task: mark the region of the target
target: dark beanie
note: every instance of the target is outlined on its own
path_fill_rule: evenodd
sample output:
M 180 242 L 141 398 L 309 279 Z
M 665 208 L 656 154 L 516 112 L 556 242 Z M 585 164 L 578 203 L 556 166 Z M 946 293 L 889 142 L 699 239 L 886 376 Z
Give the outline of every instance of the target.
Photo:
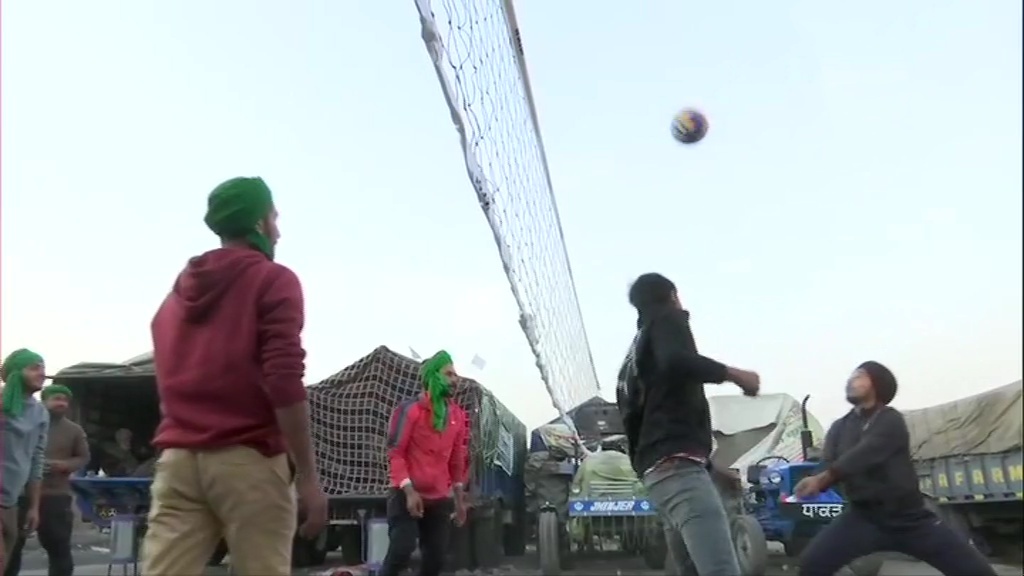
M 868 375 L 876 394 L 878 401 L 887 406 L 896 396 L 898 386 L 897 381 L 893 373 L 884 365 L 876 361 L 866 361 L 857 368 L 863 371 Z

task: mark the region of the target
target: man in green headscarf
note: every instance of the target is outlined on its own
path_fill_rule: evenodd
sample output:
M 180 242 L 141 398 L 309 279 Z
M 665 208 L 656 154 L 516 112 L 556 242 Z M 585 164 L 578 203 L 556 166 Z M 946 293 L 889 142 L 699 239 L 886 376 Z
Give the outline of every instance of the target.
M 432 409 L 432 422 L 435 429 L 440 432 L 444 430 L 447 425 L 448 404 L 452 394 L 452 387 L 458 380 L 451 357 L 446 351 L 442 350 L 423 363 L 421 370 L 421 376 L 427 397 L 430 401 Z
M 142 552 L 142 572 L 149 576 L 172 576 L 201 573 L 222 537 L 229 542 L 233 572 L 242 576 L 290 576 L 297 517 L 303 519 L 298 535 L 313 540 L 326 525 L 327 508 L 310 439 L 308 405 L 303 381 L 305 366 L 301 335 L 305 316 L 301 284 L 295 272 L 274 260 L 274 248 L 278 239 L 277 212 L 269 187 L 260 177 L 239 177 L 222 182 L 209 195 L 204 223 L 219 237 L 221 246 L 190 259 L 151 322 L 153 353 L 162 419 L 151 444 L 159 451 L 152 487 L 148 526 Z M 294 488 L 289 463 L 294 463 Z
M 280 235 L 276 224 L 277 214 L 270 189 L 262 179 L 257 177 L 237 177 L 226 181 L 215 188 L 208 197 L 208 209 L 204 220 L 208 227 L 225 242 L 243 243 L 263 253 L 273 261 L 274 249 Z
M 49 576 L 72 576 L 74 569 L 74 560 L 71 541 L 74 521 L 72 507 L 71 476 L 86 465 L 90 458 L 86 434 L 80 426 L 66 417 L 72 397 L 72 391 L 64 385 L 52 384 L 43 388 L 40 397 L 50 416 L 44 472 L 39 510 L 39 522 L 36 532 L 36 539 L 47 554 Z M 7 562 L 4 576 L 17 576 L 20 567 L 26 539 L 23 532 Z M 20 504 L 22 516 L 27 513 L 28 505 L 27 499 L 23 498 Z
M 41 490 L 49 423 L 49 416 L 45 407 L 32 396 L 41 389 L 46 379 L 44 361 L 40 355 L 27 349 L 19 349 L 7 356 L 0 368 L 0 376 L 4 382 L 2 414 L 2 467 L 0 487 L 0 525 L 3 542 L 3 561 L 9 558 L 16 544 L 21 527 L 33 532 L 38 525 Z M 27 495 L 28 505 L 24 526 L 19 526 L 18 515 L 18 502 L 23 492 Z
M 450 355 L 442 350 L 423 363 L 420 372 L 424 393 L 400 404 L 392 416 L 389 437 L 389 475 L 392 488 L 388 503 L 389 547 L 379 576 L 396 576 L 407 568 L 418 539 L 421 552 L 420 575 L 425 576 L 438 576 L 442 571 L 448 543 L 449 528 L 453 517 L 459 526 L 464 522 L 466 513 L 464 487 L 468 480 L 468 453 L 469 431 L 467 414 L 451 397 L 459 380 Z

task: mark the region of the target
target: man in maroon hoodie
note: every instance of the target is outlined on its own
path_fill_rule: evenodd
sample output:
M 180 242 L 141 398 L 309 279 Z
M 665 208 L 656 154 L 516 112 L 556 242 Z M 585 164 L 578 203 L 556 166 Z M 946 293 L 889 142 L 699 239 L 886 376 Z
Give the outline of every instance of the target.
M 289 455 L 296 469 L 295 480 L 303 519 L 300 535 L 314 538 L 326 524 L 326 499 L 322 493 L 309 435 L 306 395 L 303 383 L 305 354 L 300 341 L 304 310 L 300 283 L 294 272 L 272 260 L 278 236 L 276 213 L 269 188 L 260 178 L 236 178 L 219 185 L 209 196 L 206 225 L 221 238 L 222 246 L 191 259 L 155 315 L 151 326 L 162 419 L 152 444 L 161 451 L 154 478 L 148 530 L 143 547 L 143 573 L 149 576 L 199 575 L 222 537 L 230 550 L 233 573 L 242 576 L 285 576 L 291 574 L 291 553 L 297 518 Z

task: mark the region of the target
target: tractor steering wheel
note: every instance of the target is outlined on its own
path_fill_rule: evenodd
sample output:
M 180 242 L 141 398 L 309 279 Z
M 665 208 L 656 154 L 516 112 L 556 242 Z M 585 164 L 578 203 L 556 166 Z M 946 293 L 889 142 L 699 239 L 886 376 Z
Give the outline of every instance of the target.
M 775 455 L 769 455 L 758 460 L 755 464 L 755 466 L 762 466 L 765 462 L 769 462 L 777 460 L 789 465 L 790 461 L 786 457 Z

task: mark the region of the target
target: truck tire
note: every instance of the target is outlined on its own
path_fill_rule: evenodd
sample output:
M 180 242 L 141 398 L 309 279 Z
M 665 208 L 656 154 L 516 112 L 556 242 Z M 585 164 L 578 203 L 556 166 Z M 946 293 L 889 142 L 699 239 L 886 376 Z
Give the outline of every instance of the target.
M 768 558 L 768 549 L 766 537 L 762 528 L 756 517 L 749 515 L 743 515 L 734 519 L 731 528 L 733 543 L 742 576 L 760 576 L 767 570 Z
M 470 571 L 475 568 L 473 556 L 472 533 L 474 527 L 473 518 L 467 518 L 467 522 L 463 526 L 459 527 L 453 526 L 449 545 L 450 565 L 452 571 Z
M 541 573 L 547 576 L 558 576 L 561 572 L 562 541 L 564 537 L 562 527 L 556 512 L 552 510 L 542 510 L 538 515 L 538 537 L 537 546 Z
M 503 546 L 505 555 L 511 557 L 524 556 L 526 552 L 527 536 L 526 510 L 521 506 L 512 511 L 512 524 L 502 524 Z
M 297 535 L 293 539 L 292 565 L 296 568 L 307 568 L 321 565 L 326 562 L 327 550 L 326 542 L 327 536 L 326 531 L 323 531 L 317 538 L 310 540 Z
M 473 509 L 475 510 L 472 534 L 472 544 L 477 568 L 484 569 L 491 569 L 500 565 L 503 554 L 503 548 L 501 540 L 501 516 L 496 504 Z
M 326 543 L 326 548 L 329 553 L 340 549 L 341 545 L 341 535 L 343 527 L 335 525 L 328 525 L 325 529 L 327 534 Z
M 340 545 L 342 560 L 345 565 L 354 566 L 363 564 L 363 529 L 360 525 L 352 526 L 345 525 L 338 528 L 338 537 Z
M 939 518 L 944 523 L 964 539 L 968 540 L 975 549 L 980 549 L 979 544 L 973 536 L 969 524 L 964 516 L 953 506 L 940 506 L 938 502 L 932 498 L 925 498 L 925 507 Z

